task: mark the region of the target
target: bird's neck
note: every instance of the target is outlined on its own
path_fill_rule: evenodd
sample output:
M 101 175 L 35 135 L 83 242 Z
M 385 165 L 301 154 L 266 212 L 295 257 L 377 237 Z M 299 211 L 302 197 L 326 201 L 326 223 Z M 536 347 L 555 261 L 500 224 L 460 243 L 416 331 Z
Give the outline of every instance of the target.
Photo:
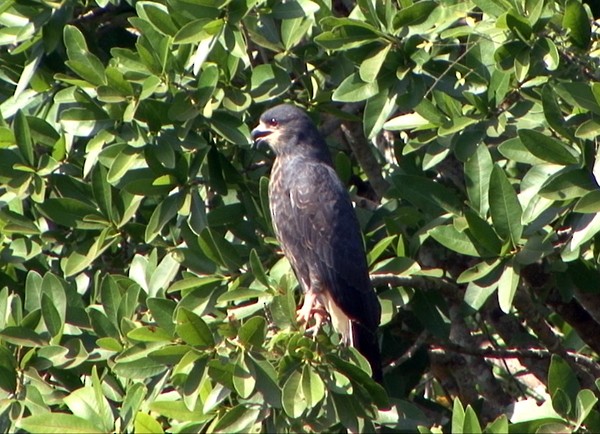
M 333 163 L 330 154 L 327 149 L 303 149 L 302 151 L 294 152 L 286 152 L 277 154 L 276 158 L 281 162 L 285 161 L 308 162 L 306 163 L 313 162 L 324 163 L 328 165 L 333 167 Z

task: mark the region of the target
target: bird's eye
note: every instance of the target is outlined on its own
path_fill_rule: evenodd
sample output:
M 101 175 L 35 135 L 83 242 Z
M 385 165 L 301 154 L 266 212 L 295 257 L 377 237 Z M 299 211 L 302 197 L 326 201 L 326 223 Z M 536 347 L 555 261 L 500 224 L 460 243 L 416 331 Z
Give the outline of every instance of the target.
M 279 122 L 274 118 L 272 118 L 268 120 L 268 122 L 269 126 L 274 127 L 278 126 Z

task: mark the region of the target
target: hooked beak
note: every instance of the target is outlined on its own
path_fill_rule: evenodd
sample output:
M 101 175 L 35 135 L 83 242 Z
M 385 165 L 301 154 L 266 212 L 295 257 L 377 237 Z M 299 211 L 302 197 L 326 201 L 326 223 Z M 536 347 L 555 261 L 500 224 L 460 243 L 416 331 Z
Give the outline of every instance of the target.
M 251 131 L 251 137 L 253 141 L 255 146 L 258 146 L 262 144 L 266 139 L 273 131 L 265 127 L 263 123 L 259 123 L 259 125 Z

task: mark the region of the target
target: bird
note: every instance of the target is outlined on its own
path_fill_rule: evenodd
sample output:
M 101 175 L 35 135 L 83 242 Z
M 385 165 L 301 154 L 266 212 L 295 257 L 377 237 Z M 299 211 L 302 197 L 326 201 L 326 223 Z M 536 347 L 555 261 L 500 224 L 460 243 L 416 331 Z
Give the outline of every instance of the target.
M 371 284 L 359 221 L 347 190 L 335 171 L 326 142 L 315 124 L 304 110 L 292 104 L 281 104 L 266 110 L 261 116 L 258 124 L 250 134 L 256 145 L 269 144 L 275 155 L 269 182 L 269 204 L 274 232 L 284 254 L 289 261 L 304 294 L 304 302 L 297 312 L 298 321 L 307 325 L 314 322 L 306 331 L 316 334 L 323 323 L 329 319 L 335 331 L 340 334 L 342 342 L 357 349 L 369 362 L 374 380 L 382 384 L 383 377 L 380 351 L 377 336 L 381 315 L 381 305 Z

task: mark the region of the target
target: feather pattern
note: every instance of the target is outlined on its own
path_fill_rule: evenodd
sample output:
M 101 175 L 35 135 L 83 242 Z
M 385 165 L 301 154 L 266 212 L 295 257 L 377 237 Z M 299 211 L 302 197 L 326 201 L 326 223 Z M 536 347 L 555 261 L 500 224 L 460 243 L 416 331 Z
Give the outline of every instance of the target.
M 267 141 L 275 151 L 277 156 L 272 169 L 269 186 L 269 200 L 274 229 L 283 251 L 290 263 L 304 292 L 317 298 L 320 305 L 327 310 L 337 331 L 341 333 L 345 342 L 356 347 L 370 362 L 374 378 L 380 382 L 382 378 L 380 354 L 376 336 L 381 314 L 381 308 L 376 294 L 371 285 L 359 223 L 348 193 L 332 166 L 325 142 L 312 122 L 304 112 L 292 106 L 282 105 L 265 112 L 261 118 L 261 125 L 253 131 L 253 138 Z

